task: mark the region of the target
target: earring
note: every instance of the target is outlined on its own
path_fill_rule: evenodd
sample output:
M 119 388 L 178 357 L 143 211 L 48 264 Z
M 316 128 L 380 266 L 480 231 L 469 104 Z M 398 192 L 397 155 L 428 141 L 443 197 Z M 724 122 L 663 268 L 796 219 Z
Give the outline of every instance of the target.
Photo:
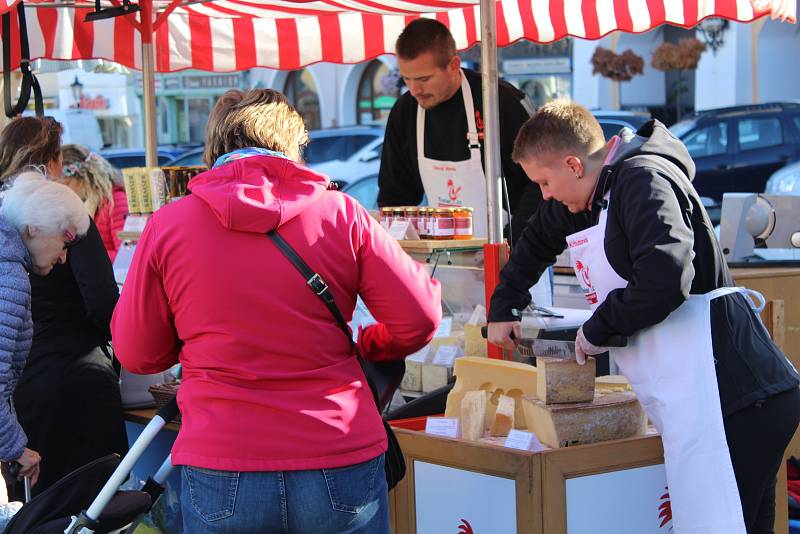
M 576 173 L 575 175 L 576 179 L 580 180 L 584 177 Z

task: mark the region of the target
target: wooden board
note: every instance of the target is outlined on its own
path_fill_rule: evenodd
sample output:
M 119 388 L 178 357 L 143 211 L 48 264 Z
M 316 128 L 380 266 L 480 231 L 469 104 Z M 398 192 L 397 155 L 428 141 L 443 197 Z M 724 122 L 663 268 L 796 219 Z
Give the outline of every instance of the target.
M 399 241 L 400 245 L 406 252 L 413 253 L 431 253 L 437 250 L 441 250 L 479 248 L 488 242 L 487 239 L 472 239 L 468 240 L 403 240 Z
M 146 425 L 153 419 L 156 414 L 156 408 L 148 408 L 146 409 L 131 409 L 122 411 L 125 420 L 135 423 Z M 176 432 L 180 430 L 180 423 L 168 423 L 165 428 Z

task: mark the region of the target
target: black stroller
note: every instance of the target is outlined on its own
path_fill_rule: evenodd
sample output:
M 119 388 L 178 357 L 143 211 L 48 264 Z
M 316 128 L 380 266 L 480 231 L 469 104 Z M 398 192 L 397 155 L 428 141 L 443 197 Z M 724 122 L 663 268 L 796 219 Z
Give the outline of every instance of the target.
M 177 400 L 173 398 L 170 402 L 164 405 L 147 425 L 126 456 L 122 460 L 115 454 L 98 459 L 77 469 L 25 504 L 8 524 L 3 534 L 80 534 L 133 532 L 139 521 L 149 510 L 164 490 L 164 483 L 172 470 L 171 458 L 167 458 L 155 475 L 151 476 L 140 491 L 118 491 L 119 487 L 126 481 L 133 467 L 162 428 L 178 414 Z

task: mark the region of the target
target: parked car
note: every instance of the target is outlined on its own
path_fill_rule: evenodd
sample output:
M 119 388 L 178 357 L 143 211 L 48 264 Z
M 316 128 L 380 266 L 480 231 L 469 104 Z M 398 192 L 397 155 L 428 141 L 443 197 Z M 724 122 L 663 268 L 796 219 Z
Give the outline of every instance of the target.
M 694 185 L 700 195 L 711 198 L 719 204 L 725 192 L 763 192 L 769 176 L 789 162 L 800 159 L 800 103 L 770 103 L 765 104 L 722 108 L 698 113 L 692 118 L 674 125 L 670 130 L 684 142 L 696 165 L 697 171 Z
M 100 153 L 112 166 L 120 170 L 133 167 L 141 167 L 145 166 L 145 149 L 112 149 L 105 150 Z M 174 158 L 169 151 L 161 150 L 157 150 L 158 166 L 163 166 L 168 162 Z
M 599 122 L 604 134 L 606 141 L 618 134 L 621 129 L 627 127 L 635 132 L 643 125 L 651 119 L 650 113 L 644 112 L 639 112 L 616 110 L 591 110 L 592 113 Z
M 800 195 L 800 162 L 795 162 L 784 167 L 773 173 L 767 182 L 764 192 L 768 194 L 781 194 Z

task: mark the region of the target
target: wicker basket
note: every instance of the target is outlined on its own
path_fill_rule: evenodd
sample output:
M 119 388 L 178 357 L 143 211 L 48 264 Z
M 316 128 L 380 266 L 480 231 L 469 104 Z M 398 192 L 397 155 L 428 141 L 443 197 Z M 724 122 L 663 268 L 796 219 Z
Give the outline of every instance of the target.
M 148 390 L 154 399 L 156 404 L 156 409 L 159 409 L 171 400 L 177 393 L 181 382 L 175 381 L 167 383 L 155 384 L 149 386 Z M 179 412 L 173 422 L 177 423 L 181 423 L 181 414 Z

